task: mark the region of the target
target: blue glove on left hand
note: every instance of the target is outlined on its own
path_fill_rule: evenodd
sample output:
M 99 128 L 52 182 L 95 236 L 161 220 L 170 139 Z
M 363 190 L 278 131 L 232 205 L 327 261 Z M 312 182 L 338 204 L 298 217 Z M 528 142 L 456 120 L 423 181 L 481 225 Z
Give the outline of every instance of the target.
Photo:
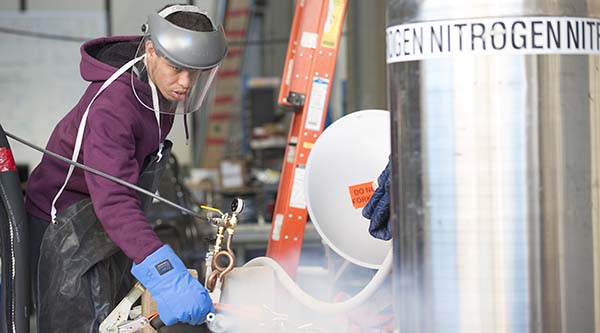
M 370 219 L 369 232 L 375 238 L 383 240 L 391 240 L 391 226 L 389 222 L 390 212 L 390 198 L 389 196 L 391 179 L 390 174 L 390 165 L 389 161 L 385 168 L 378 178 L 378 186 L 374 193 L 367 204 L 362 210 L 362 214 L 365 218 Z
M 214 312 L 214 307 L 207 289 L 203 286 L 189 273 L 184 264 L 168 245 L 164 245 L 144 259 L 141 263 L 133 265 L 131 272 L 150 292 L 157 305 L 160 318 L 165 325 L 169 326 L 177 322 L 182 322 L 194 325 L 202 324 L 209 312 Z

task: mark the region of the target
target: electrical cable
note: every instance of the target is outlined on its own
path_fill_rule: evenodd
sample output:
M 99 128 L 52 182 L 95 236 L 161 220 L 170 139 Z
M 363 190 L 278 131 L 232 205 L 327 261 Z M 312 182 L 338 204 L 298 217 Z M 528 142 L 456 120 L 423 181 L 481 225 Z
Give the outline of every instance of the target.
M 391 271 L 393 258 L 392 249 L 390 249 L 379 269 L 367 285 L 357 294 L 349 299 L 342 302 L 327 302 L 316 299 L 301 289 L 278 263 L 272 259 L 267 257 L 261 257 L 253 259 L 242 267 L 251 267 L 264 266 L 272 268 L 276 276 L 286 290 L 297 300 L 304 305 L 314 310 L 316 310 L 324 314 L 336 314 L 346 312 L 358 306 L 368 299 L 382 284 L 387 276 Z
M 161 197 L 145 189 L 110 175 L 77 162 L 75 162 L 58 154 L 35 145 L 10 133 L 5 131 L 6 136 L 14 140 L 31 148 L 79 168 L 112 181 L 141 193 L 149 196 L 195 217 L 196 218 L 208 222 L 209 220 L 205 217 L 187 208 L 181 206 L 167 199 Z

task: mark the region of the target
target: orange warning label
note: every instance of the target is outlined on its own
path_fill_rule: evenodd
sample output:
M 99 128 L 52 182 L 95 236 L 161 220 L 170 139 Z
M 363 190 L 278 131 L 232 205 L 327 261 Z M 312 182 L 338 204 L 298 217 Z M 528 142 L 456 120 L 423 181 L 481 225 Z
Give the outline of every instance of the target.
M 367 182 L 365 183 L 349 186 L 349 191 L 353 206 L 356 208 L 362 208 L 367 204 L 374 192 L 373 186 L 373 182 Z

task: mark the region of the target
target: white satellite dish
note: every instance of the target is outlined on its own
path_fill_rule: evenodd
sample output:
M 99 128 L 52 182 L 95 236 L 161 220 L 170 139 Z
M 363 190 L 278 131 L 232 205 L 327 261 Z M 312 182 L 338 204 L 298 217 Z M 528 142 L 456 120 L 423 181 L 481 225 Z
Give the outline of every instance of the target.
M 390 152 L 390 113 L 384 110 L 364 110 L 354 112 L 339 119 L 330 125 L 318 138 L 309 156 L 305 171 L 305 192 L 307 207 L 312 223 L 325 242 L 339 255 L 355 264 L 369 268 L 378 269 L 383 262 L 391 246 L 391 241 L 384 241 L 374 238 L 368 233 L 369 221 L 360 214 L 375 186 L 377 178 L 387 164 Z

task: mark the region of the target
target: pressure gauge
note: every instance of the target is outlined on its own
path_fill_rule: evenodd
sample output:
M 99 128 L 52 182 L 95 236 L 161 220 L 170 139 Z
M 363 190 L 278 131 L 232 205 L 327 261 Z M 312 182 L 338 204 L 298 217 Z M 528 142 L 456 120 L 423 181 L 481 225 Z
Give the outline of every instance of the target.
M 237 215 L 241 213 L 244 207 L 244 202 L 243 200 L 239 198 L 235 198 L 232 202 L 231 205 L 231 209 L 233 213 Z

